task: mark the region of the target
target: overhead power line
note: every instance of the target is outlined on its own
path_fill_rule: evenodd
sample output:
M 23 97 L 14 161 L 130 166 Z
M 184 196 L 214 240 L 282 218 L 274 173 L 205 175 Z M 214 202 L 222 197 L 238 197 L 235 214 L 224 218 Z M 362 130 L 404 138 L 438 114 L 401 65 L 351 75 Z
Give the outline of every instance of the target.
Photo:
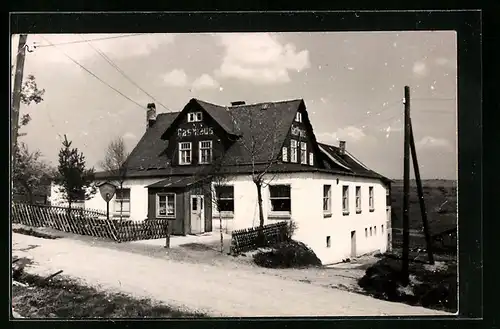
M 87 42 L 90 47 L 95 51 L 109 64 L 114 68 L 124 77 L 131 83 L 143 92 L 153 100 L 157 102 L 160 106 L 164 107 L 167 111 L 171 111 L 153 96 L 145 90 L 134 81 L 110 58 L 100 49 L 96 46 L 93 46 L 91 42 L 92 40 L 88 40 L 84 39 L 84 37 L 80 35 L 80 37 L 83 41 Z
M 135 34 L 132 34 L 115 36 L 105 37 L 92 39 L 88 41 L 97 41 L 113 39 L 125 38 L 127 37 L 138 36 L 148 34 L 146 33 L 139 33 Z M 66 45 L 82 43 L 87 42 L 87 40 L 83 41 L 76 40 L 74 41 L 65 42 L 57 43 L 50 43 L 47 45 L 38 45 L 36 46 L 40 48 L 43 47 L 48 47 Z M 41 37 L 47 41 L 48 40 L 41 35 Z
M 95 78 L 105 85 L 113 90 L 122 96 L 126 99 L 142 108 L 144 108 L 144 106 L 140 104 L 124 94 L 120 91 L 109 84 L 85 67 L 74 59 L 63 51 L 57 47 L 55 47 L 69 59 Z M 50 44 L 52 43 L 44 37 L 42 35 L 42 38 L 48 42 Z

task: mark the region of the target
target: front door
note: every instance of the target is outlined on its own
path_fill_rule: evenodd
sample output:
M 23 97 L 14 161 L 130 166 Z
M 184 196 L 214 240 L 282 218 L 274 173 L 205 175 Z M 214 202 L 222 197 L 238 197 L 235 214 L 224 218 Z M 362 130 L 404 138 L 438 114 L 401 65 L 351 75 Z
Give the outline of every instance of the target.
M 191 198 L 190 208 L 191 220 L 191 234 L 197 234 L 204 233 L 204 195 L 192 195 Z
M 357 253 L 356 246 L 356 231 L 351 231 L 351 258 L 355 258 Z

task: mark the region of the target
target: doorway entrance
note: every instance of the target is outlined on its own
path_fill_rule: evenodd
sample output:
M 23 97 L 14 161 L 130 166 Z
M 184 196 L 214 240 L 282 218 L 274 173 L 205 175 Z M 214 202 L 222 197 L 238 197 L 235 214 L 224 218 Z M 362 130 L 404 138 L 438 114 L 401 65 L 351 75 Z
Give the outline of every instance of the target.
M 197 234 L 204 233 L 205 220 L 204 215 L 204 195 L 191 195 L 190 209 L 191 225 L 191 234 Z
M 351 258 L 355 258 L 357 256 L 356 245 L 356 231 L 351 231 Z

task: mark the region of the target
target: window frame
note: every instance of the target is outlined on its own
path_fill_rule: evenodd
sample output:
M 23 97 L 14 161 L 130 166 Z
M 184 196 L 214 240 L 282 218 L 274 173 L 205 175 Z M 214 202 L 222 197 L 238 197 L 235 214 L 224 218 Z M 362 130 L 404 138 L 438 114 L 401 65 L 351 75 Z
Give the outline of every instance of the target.
M 355 197 L 356 213 L 359 214 L 362 212 L 362 198 L 361 200 L 362 195 L 361 186 L 356 186 L 355 189 Z
M 331 236 L 326 236 L 326 248 L 331 248 Z
M 285 146 L 283 146 L 282 149 L 282 161 L 284 162 L 288 162 L 288 148 Z
M 297 112 L 295 118 L 295 122 L 303 123 L 302 122 L 302 114 L 301 112 Z
M 115 194 L 113 208 L 113 217 L 130 217 L 131 211 L 131 187 L 127 187 L 122 189 L 118 188 L 116 189 Z M 118 191 L 120 191 L 121 190 L 128 190 L 128 198 L 118 199 Z M 120 200 L 122 200 L 124 205 L 125 204 L 127 200 L 129 205 L 128 207 L 130 209 L 127 211 L 120 211 Z
M 349 186 L 347 185 L 342 185 L 342 209 L 343 215 L 349 215 Z M 344 204 L 344 199 L 345 201 L 345 207 Z
M 369 211 L 372 212 L 373 212 L 375 208 L 374 205 L 374 188 L 373 186 L 369 186 Z
M 160 192 L 156 193 L 156 207 L 155 212 L 156 218 L 176 218 L 176 193 L 168 192 Z M 160 209 L 159 204 L 160 206 L 160 197 L 162 197 L 165 196 L 166 198 L 166 214 L 164 215 L 160 215 L 159 211 Z M 173 215 L 169 215 L 168 212 L 168 198 L 169 196 L 173 196 L 173 206 L 174 212 L 173 210 Z
M 213 141 L 211 140 L 202 140 L 204 141 L 199 141 L 198 146 L 198 157 L 199 155 L 198 162 L 200 164 L 208 164 L 212 163 L 213 157 Z M 208 162 L 204 161 L 202 161 L 202 151 L 204 151 L 205 150 L 209 150 L 209 158 Z M 202 143 L 206 143 L 208 142 L 210 146 L 208 147 L 202 147 Z
M 233 218 L 234 216 L 234 209 L 235 203 L 234 205 L 235 200 L 234 185 L 220 185 L 218 186 L 214 186 L 214 190 L 215 198 L 216 202 L 219 202 L 219 200 L 217 192 L 217 188 L 231 187 L 232 193 L 232 198 L 220 198 L 220 200 L 232 200 L 233 204 L 233 211 L 223 211 L 225 210 L 220 211 L 220 213 L 221 217 L 226 218 L 224 217 Z M 219 214 L 217 207 L 214 207 L 214 214 L 217 215 Z
M 314 166 L 314 154 L 313 152 L 309 152 L 309 165 Z
M 187 122 L 191 123 L 192 122 L 201 122 L 203 119 L 203 114 L 201 111 L 198 111 L 194 112 L 189 112 L 187 115 Z
M 331 217 L 332 215 L 332 185 L 330 184 L 324 184 L 323 187 L 323 213 L 324 217 Z M 325 188 L 326 188 L 328 187 L 326 195 L 325 194 Z M 327 209 L 325 209 L 325 202 L 326 200 Z
M 279 218 L 280 219 L 291 219 L 292 209 L 291 187 L 291 185 L 289 184 L 276 184 L 274 185 L 270 185 L 268 186 L 269 202 L 269 207 L 268 218 L 271 219 L 275 219 Z M 273 208 L 272 204 L 272 200 L 276 200 L 277 199 L 286 199 L 290 200 L 290 210 L 288 211 L 274 211 Z M 271 192 L 272 188 L 274 187 L 278 187 L 280 186 L 284 186 L 288 188 L 289 192 L 289 196 L 288 198 L 282 197 L 272 197 Z
M 290 156 L 290 162 L 294 163 L 298 163 L 298 141 L 294 139 L 291 139 L 290 142 L 291 153 Z
M 178 146 L 179 150 L 179 159 L 178 161 L 179 165 L 188 165 L 192 164 L 193 159 L 192 154 L 193 156 L 192 147 L 192 142 L 179 142 Z M 189 162 L 185 162 L 183 161 L 182 152 L 186 152 L 189 151 Z M 183 149 L 182 146 L 183 144 L 187 144 L 189 145 L 189 149 Z
M 300 163 L 303 164 L 308 164 L 308 157 L 307 146 L 307 142 L 300 141 L 300 158 L 301 156 Z

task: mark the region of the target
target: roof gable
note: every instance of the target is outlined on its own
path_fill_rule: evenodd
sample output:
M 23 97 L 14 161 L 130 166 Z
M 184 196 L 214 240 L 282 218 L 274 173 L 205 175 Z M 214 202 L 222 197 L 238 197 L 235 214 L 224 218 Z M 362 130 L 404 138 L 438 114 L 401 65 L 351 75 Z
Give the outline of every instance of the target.
M 157 115 L 156 121 L 153 126 L 148 128 L 136 146 L 132 151 L 127 159 L 127 168 L 146 170 L 151 169 L 157 169 L 166 168 L 170 161 L 162 154 L 168 145 L 168 141 L 161 140 L 162 135 L 168 127 L 170 127 L 180 112 L 170 112 L 168 113 L 161 113 Z
M 240 137 L 226 152 L 224 156 L 224 164 L 235 165 L 235 164 L 266 163 L 276 159 L 287 136 L 294 119 L 297 111 L 303 102 L 302 100 L 292 100 L 280 102 L 263 103 L 230 107 L 228 112 L 232 118 L 235 126 L 235 131 Z
M 198 108 L 202 110 L 207 114 L 228 134 L 233 135 L 235 134 L 234 127 L 231 116 L 228 113 L 227 108 L 217 105 L 198 100 L 193 97 L 186 105 L 171 124 L 165 130 L 161 136 L 161 139 L 167 140 L 172 132 L 177 126 L 180 120 L 184 118 L 186 113 L 194 107 Z

